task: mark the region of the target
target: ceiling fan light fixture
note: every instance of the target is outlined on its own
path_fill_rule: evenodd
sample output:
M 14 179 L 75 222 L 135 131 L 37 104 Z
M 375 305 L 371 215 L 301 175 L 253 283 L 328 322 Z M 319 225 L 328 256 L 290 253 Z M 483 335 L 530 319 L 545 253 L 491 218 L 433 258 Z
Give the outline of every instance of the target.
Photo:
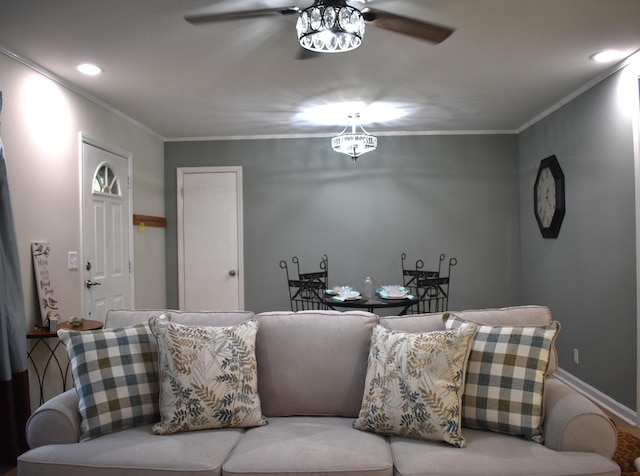
M 337 136 L 332 138 L 331 143 L 333 150 L 339 153 L 343 153 L 350 156 L 355 164 L 358 157 L 365 153 L 376 150 L 377 146 L 377 138 L 366 131 L 358 121 L 360 117 L 360 114 L 349 115 L 349 123 L 341 133 Z M 361 132 L 357 131 L 358 126 Z M 347 132 L 350 128 L 352 132 Z
M 312 6 L 301 11 L 296 26 L 298 38 L 301 46 L 314 52 L 328 53 L 350 51 L 361 45 L 364 34 L 364 19 L 362 13 L 357 9 L 346 4 L 345 0 L 316 0 Z

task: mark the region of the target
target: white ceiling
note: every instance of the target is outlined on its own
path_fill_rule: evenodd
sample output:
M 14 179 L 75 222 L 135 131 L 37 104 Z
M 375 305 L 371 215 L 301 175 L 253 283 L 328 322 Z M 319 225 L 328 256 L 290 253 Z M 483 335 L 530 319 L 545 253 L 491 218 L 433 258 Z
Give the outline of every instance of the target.
M 335 101 L 361 101 L 367 104 L 383 102 L 399 105 L 408 113 L 403 118 L 385 123 L 366 124 L 372 134 L 441 131 L 515 131 L 561 100 L 614 67 L 610 64 L 599 64 L 588 59 L 591 54 L 611 47 L 631 53 L 640 49 L 640 0 L 378 0 L 370 3 L 376 8 L 456 28 L 454 34 L 438 46 L 374 27 L 367 28 L 362 46 L 352 52 L 322 55 L 313 59 L 298 59 L 300 50 L 295 33 L 295 16 L 261 18 L 195 26 L 185 21 L 183 15 L 211 8 L 240 9 L 267 0 L 1 0 L 0 5 L 0 45 L 68 81 L 167 139 L 241 136 L 324 135 L 340 132 L 342 125 L 316 125 L 298 117 L 305 108 Z M 106 70 L 100 77 L 83 77 L 74 67 L 84 61 L 96 62 Z M 290 4 L 306 8 L 313 0 L 291 0 Z

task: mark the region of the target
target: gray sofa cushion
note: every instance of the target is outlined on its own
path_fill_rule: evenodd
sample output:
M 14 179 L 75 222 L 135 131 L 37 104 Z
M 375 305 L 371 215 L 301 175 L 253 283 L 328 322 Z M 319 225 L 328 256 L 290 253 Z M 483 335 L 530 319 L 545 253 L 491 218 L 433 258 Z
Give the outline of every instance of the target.
M 356 311 L 342 313 L 334 311 L 307 311 L 298 313 L 286 312 L 259 313 L 256 317 L 260 324 L 256 342 L 256 353 L 259 373 L 258 386 L 264 416 L 319 415 L 357 417 L 361 406 L 367 367 L 367 360 L 373 328 L 377 321 L 377 316 L 366 312 Z
M 122 476 L 182 475 L 186 474 L 197 475 L 217 476 L 221 474 L 222 464 L 243 434 L 244 429 L 226 429 L 208 430 L 180 433 L 168 436 L 152 435 L 150 424 L 102 436 L 93 440 L 81 443 L 41 446 L 21 455 L 19 463 L 21 474 L 45 474 L 49 476 L 109 476 L 115 474 Z
M 353 419 L 336 417 L 272 417 L 267 426 L 248 429 L 222 469 L 225 475 L 249 476 L 285 474 L 292 475 L 329 475 L 333 476 L 350 475 L 391 476 L 393 472 L 393 464 L 389 447 L 384 437 L 371 433 L 352 429 Z
M 150 318 L 165 313 L 171 314 L 171 322 L 186 325 L 227 326 L 240 324 L 254 317 L 254 313 L 250 311 L 188 311 L 166 310 L 108 310 L 105 319 L 105 328 L 114 328 L 130 326 L 139 323 L 147 323 Z
M 399 437 L 390 437 L 390 443 L 396 469 L 395 476 L 457 476 L 471 473 L 475 476 L 509 476 L 525 474 L 531 476 L 605 475 L 609 476 L 620 475 L 619 468 L 614 462 L 594 453 L 557 452 L 543 445 L 529 442 L 523 438 L 481 430 L 463 429 L 463 435 L 468 443 L 464 450 L 445 445 Z

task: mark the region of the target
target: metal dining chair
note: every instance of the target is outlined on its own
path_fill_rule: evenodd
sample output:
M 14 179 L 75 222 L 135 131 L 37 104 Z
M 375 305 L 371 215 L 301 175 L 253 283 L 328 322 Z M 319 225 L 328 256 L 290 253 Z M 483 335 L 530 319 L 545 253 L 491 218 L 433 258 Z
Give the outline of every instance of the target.
M 448 310 L 448 306 L 450 287 L 451 268 L 457 264 L 457 258 L 452 258 L 449 260 L 448 273 L 447 277 L 440 276 L 433 278 L 427 278 L 418 280 L 418 286 L 422 291 L 424 298 L 418 306 L 422 305 L 422 312 L 432 313 L 439 312 L 443 312 Z
M 448 307 L 449 292 L 451 268 L 457 264 L 457 259 L 452 257 L 449 261 L 449 275 L 445 277 L 441 276 L 442 263 L 446 260 L 445 254 L 439 255 L 438 270 L 424 270 L 424 261 L 420 259 L 416 261 L 415 268 L 408 268 L 406 264 L 406 253 L 402 253 L 401 258 L 402 263 L 403 281 L 404 286 L 408 288 L 409 292 L 418 298 L 418 304 L 407 311 L 413 314 L 447 311 Z
M 330 308 L 323 301 L 324 292 L 327 288 L 328 284 L 328 256 L 324 254 L 320 263 L 320 271 L 305 273 L 300 273 L 300 265 L 298 257 L 294 256 L 291 261 L 296 265 L 297 275 L 297 279 L 289 275 L 289 268 L 285 260 L 280 261 L 280 268 L 285 270 L 287 280 L 291 310 L 295 312 L 303 310 L 322 310 Z
M 424 265 L 423 260 L 419 259 L 415 262 L 414 268 L 408 268 L 407 263 L 407 255 L 403 252 L 401 255 L 402 269 L 403 284 L 409 291 L 413 295 L 418 299 L 418 304 L 409 309 L 407 313 L 415 314 L 424 312 L 424 301 L 426 298 L 426 290 L 422 288 L 421 283 L 428 279 L 438 278 L 440 274 L 440 265 L 445 258 L 443 253 L 440 255 L 440 259 L 437 271 L 423 269 Z
M 320 266 L 320 271 L 317 272 L 303 273 L 300 272 L 299 261 L 295 255 L 291 260 L 296 264 L 298 271 L 298 275 L 300 280 L 319 282 L 324 285 L 324 289 L 328 289 L 328 257 L 325 253 L 321 259 Z

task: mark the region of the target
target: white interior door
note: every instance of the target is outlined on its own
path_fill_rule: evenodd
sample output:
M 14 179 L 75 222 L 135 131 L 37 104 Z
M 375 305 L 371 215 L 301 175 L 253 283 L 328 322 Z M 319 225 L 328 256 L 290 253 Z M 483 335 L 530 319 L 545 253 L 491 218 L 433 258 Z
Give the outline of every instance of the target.
M 244 302 L 242 212 L 242 167 L 194 167 L 177 169 L 178 264 L 179 298 L 180 310 L 244 310 Z
M 104 148 L 82 139 L 82 173 L 83 237 L 82 258 L 83 282 L 85 298 L 85 318 L 104 322 L 107 309 L 132 308 L 131 243 L 130 178 L 130 158 L 109 151 Z

